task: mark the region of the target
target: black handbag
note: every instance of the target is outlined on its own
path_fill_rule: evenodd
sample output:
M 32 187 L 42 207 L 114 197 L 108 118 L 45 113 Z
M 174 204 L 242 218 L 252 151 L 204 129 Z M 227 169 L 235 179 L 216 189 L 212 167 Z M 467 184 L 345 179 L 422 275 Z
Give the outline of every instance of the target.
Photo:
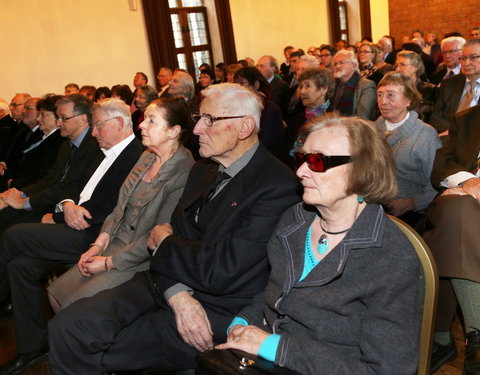
M 226 350 L 213 350 L 204 352 L 198 355 L 197 360 L 197 364 L 196 375 L 236 375 L 240 374 L 251 375 L 263 375 L 267 374 L 288 375 L 301 375 L 298 372 L 281 367 L 259 357 L 234 349 Z

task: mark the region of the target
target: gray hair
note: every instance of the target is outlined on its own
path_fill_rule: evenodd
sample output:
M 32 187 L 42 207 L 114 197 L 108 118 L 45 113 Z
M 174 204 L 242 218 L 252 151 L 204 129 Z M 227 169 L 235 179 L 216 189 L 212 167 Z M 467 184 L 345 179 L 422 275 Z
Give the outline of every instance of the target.
M 251 116 L 254 118 L 256 125 L 256 133 L 258 133 L 260 126 L 260 119 L 263 108 L 262 102 L 260 98 L 253 90 L 235 83 L 223 83 L 221 84 L 211 85 L 201 92 L 205 98 L 216 95 L 219 97 L 216 102 L 222 111 L 221 115 L 240 115 Z
M 307 67 L 313 67 L 320 66 L 320 63 L 316 57 L 309 55 L 302 55 L 299 59 L 299 61 L 303 61 L 307 63 Z
M 278 72 L 278 63 L 276 58 L 270 55 L 263 55 L 259 60 L 263 59 L 264 58 L 268 58 L 270 62 L 270 66 L 275 68 L 275 72 Z
M 443 39 L 441 42 L 441 48 L 443 48 L 444 44 L 450 42 L 457 42 L 457 48 L 462 49 L 466 42 L 466 40 L 462 37 L 457 36 L 453 36 Z
M 356 71 L 360 70 L 359 69 L 359 65 L 358 60 L 353 52 L 349 50 L 341 50 L 337 52 L 334 57 L 338 56 L 342 56 L 342 55 L 346 57 L 352 62 L 354 66 Z
M 177 75 L 180 80 L 181 80 L 183 88 L 186 89 L 185 95 L 189 101 L 193 99 L 195 92 L 195 86 L 194 81 L 190 74 L 186 72 L 182 71 L 176 71 L 173 76 Z
M 132 124 L 130 108 L 124 101 L 118 98 L 108 98 L 98 102 L 93 105 L 92 111 L 100 110 L 104 112 L 108 117 L 119 117 L 123 118 L 124 122 L 126 128 L 132 130 Z

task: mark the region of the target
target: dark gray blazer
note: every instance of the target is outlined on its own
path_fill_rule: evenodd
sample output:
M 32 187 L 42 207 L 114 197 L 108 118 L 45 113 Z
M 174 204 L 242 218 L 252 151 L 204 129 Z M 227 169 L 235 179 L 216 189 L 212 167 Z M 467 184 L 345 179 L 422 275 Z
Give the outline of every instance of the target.
M 419 272 L 419 261 L 415 251 L 408 240 L 386 216 L 381 206 L 374 204 L 368 204 L 344 238 L 302 281 L 298 281 L 303 273 L 306 233 L 317 212 L 312 209 L 307 210 L 301 203 L 289 209 L 282 217 L 268 245 L 268 257 L 271 268 L 269 282 L 264 292 L 256 297 L 252 305 L 243 309 L 239 316 L 267 331 L 281 335 L 274 363 L 298 371 L 303 374 L 349 374 L 353 375 L 382 374 L 397 375 L 415 374 L 418 360 L 421 315 L 418 300 Z

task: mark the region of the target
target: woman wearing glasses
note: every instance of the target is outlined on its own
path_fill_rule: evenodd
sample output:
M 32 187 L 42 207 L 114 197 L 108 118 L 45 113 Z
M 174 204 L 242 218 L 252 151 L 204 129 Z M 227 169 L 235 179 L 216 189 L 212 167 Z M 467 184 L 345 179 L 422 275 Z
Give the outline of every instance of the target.
M 97 238 L 87 251 L 81 256 L 77 266 L 73 267 L 53 283 L 48 290 L 51 303 L 56 312 L 80 298 L 92 296 L 102 290 L 111 288 L 128 280 L 137 272 L 148 269 L 150 256 L 146 246 L 151 229 L 157 224 L 163 224 L 170 221 L 171 214 L 181 196 L 190 169 L 194 162 L 190 152 L 181 145 L 189 119 L 187 108 L 183 101 L 166 98 L 153 101 L 145 110 L 145 119 L 140 125 L 143 144 L 149 148 L 143 154 L 126 179 L 119 193 L 117 205 L 111 215 L 107 217 Z
M 348 118 L 330 115 L 314 118 L 301 129 L 300 136 L 303 142 L 295 155 L 299 165 L 297 172 L 304 188 L 303 202 L 292 207 L 285 213 L 269 243 L 268 252 L 271 269 L 269 282 L 263 294 L 257 296 L 252 304 L 235 317 L 230 326 L 227 342 L 216 348 L 234 348 L 258 355 L 279 365 L 306 374 L 415 374 L 417 365 L 420 316 L 418 301 L 418 281 L 419 263 L 414 249 L 393 222 L 386 217 L 381 205 L 394 197 L 397 190 L 393 162 L 389 149 L 371 123 L 355 117 Z
M 22 151 L 18 167 L 13 170 L 6 169 L 4 175 L 0 177 L 0 192 L 4 191 L 8 188 L 21 188 L 34 183 L 41 179 L 45 175 L 55 162 L 59 149 L 65 139 L 61 137 L 60 133 L 57 128 L 55 119 L 56 113 L 56 103 L 62 96 L 51 94 L 47 94 L 38 100 L 36 104 L 37 114 L 37 118 L 39 129 L 45 135 L 38 141 L 34 143 Z

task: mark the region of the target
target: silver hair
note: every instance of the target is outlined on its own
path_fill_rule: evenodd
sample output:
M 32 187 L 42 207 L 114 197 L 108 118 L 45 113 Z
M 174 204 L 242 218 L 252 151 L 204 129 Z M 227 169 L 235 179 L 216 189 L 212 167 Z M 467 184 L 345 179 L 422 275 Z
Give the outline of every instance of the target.
M 354 65 L 356 71 L 360 70 L 359 69 L 359 65 L 358 60 L 355 56 L 354 52 L 347 50 L 341 50 L 337 52 L 334 57 L 344 55 L 342 56 L 348 57 L 348 58 Z
M 177 75 L 180 79 L 182 83 L 183 88 L 187 89 L 186 90 L 185 94 L 187 98 L 189 101 L 193 99 L 195 92 L 195 86 L 194 81 L 190 74 L 186 72 L 182 71 L 176 71 L 173 76 Z
M 307 67 L 315 67 L 320 65 L 320 63 L 318 60 L 318 59 L 313 56 L 309 55 L 302 55 L 299 59 L 299 61 L 303 61 L 307 63 Z
M 108 98 L 98 102 L 93 105 L 92 111 L 99 110 L 103 111 L 108 117 L 119 117 L 123 118 L 126 129 L 132 129 L 132 122 L 130 108 L 124 101 L 118 98 Z
M 250 116 L 254 118 L 256 126 L 256 133 L 258 133 L 260 126 L 260 119 L 263 108 L 262 102 L 260 98 L 253 90 L 235 83 L 223 83 L 221 84 L 211 85 L 202 91 L 202 95 L 206 98 L 210 96 L 218 96 L 216 103 L 221 111 L 220 115 L 241 115 Z
M 444 44 L 450 42 L 457 42 L 458 49 L 462 49 L 466 42 L 466 40 L 462 37 L 457 36 L 453 36 L 443 39 L 441 42 L 441 48 L 443 48 Z

